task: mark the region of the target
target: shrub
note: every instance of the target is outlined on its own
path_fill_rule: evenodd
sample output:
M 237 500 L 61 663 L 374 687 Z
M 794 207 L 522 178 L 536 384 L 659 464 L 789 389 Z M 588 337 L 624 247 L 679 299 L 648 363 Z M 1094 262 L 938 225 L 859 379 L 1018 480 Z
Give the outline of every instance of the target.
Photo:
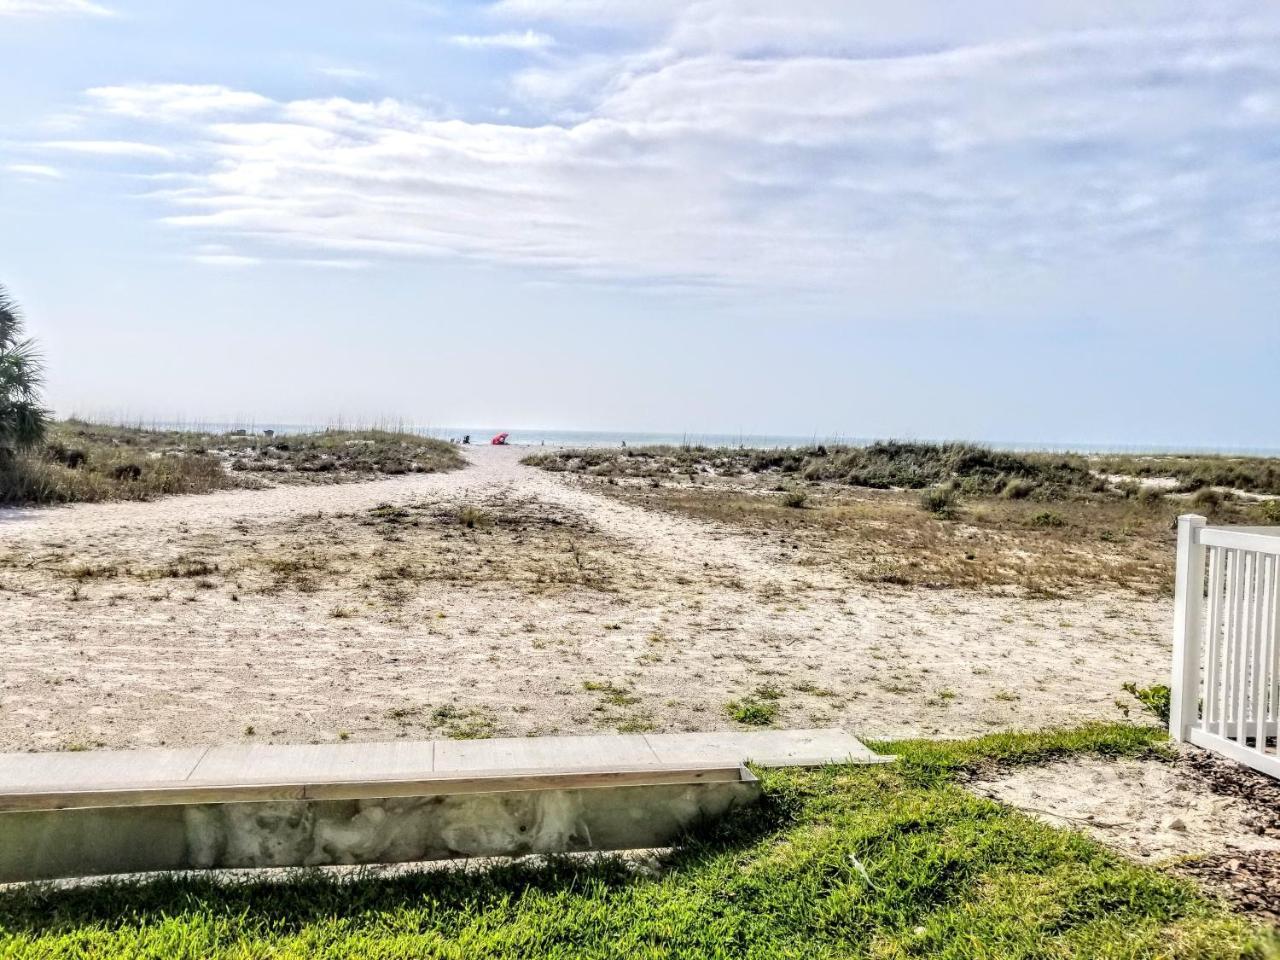
M 1280 499 L 1264 501 L 1260 509 L 1264 520 L 1267 524 L 1274 525 L 1280 525 Z
M 1223 502 L 1223 496 L 1218 491 L 1208 488 L 1198 490 L 1190 501 L 1195 508 L 1201 509 L 1207 512 L 1213 512 L 1220 508 Z
M 1028 480 L 1015 478 L 1009 481 L 1001 492 L 1003 498 L 1016 500 L 1028 498 L 1036 489 L 1036 484 Z
M 1045 511 L 1031 517 L 1031 526 L 1050 528 L 1056 528 L 1064 526 L 1066 521 L 1058 514 L 1051 511 Z
M 1139 497 L 1144 504 L 1153 505 L 1163 502 L 1164 498 L 1164 491 L 1160 488 L 1156 486 L 1144 486 L 1139 493 Z
M 805 507 L 807 500 L 807 494 L 801 491 L 787 491 L 782 498 L 782 504 L 786 507 L 796 509 L 800 509 Z
M 951 519 L 955 517 L 958 504 L 958 497 L 953 487 L 945 486 L 926 490 L 921 494 L 920 501 L 922 509 L 941 519 Z

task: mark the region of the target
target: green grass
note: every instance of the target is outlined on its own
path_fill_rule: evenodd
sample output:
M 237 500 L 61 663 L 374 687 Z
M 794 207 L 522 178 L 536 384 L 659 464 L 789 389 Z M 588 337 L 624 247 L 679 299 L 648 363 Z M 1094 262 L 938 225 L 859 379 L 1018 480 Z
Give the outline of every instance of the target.
M 958 743 L 881 744 L 902 757 L 894 766 L 829 768 L 817 771 L 765 771 L 763 804 L 699 831 L 652 876 L 609 858 L 341 880 L 303 873 L 288 878 L 229 883 L 184 878 L 59 890 L 37 887 L 0 892 L 0 957 L 257 958 L 759 958 L 1224 958 L 1269 956 L 1256 928 L 1201 897 L 1187 881 L 1128 862 L 1079 835 L 1049 827 L 964 791 L 956 778 L 997 764 L 1030 763 L 1078 753 L 1136 757 L 1163 750 L 1160 731 L 1123 726 L 1093 726 L 1063 733 L 997 736 Z
M 777 719 L 779 712 L 778 703 L 748 695 L 740 700 L 731 701 L 724 705 L 726 714 L 732 719 L 739 723 L 750 726 L 769 726 Z

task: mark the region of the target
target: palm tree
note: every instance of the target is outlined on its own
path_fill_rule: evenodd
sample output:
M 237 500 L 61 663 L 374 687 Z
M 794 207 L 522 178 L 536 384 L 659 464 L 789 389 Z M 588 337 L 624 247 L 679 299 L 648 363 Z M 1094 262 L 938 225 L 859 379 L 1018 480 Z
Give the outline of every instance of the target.
M 22 317 L 16 304 L 0 285 L 0 460 L 10 458 L 16 453 L 33 447 L 43 441 L 50 414 L 40 403 L 39 392 L 43 382 L 41 358 L 32 339 L 24 337 Z

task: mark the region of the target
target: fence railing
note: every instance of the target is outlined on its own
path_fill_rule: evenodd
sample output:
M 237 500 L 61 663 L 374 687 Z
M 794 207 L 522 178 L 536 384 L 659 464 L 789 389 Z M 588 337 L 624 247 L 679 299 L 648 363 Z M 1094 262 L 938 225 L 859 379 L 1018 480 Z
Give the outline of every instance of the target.
M 1210 527 L 1202 516 L 1186 515 L 1179 518 L 1170 714 L 1171 737 L 1213 750 L 1270 775 L 1280 777 L 1280 751 L 1276 742 L 1280 718 L 1280 527 Z

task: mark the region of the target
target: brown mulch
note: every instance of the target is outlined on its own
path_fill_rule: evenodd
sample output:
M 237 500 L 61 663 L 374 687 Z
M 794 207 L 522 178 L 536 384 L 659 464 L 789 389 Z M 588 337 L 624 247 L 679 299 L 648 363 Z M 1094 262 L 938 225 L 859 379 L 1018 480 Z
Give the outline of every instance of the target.
M 1237 910 L 1275 926 L 1280 926 L 1280 855 L 1272 851 L 1247 851 L 1200 858 L 1180 864 L 1174 868 L 1175 872 L 1200 882 L 1209 890 L 1225 899 Z
M 1256 834 L 1280 837 L 1280 781 L 1231 761 L 1202 750 L 1192 748 L 1185 751 L 1178 759 L 1178 764 L 1199 776 L 1214 793 L 1243 800 L 1250 809 L 1246 821 Z
M 1280 926 L 1280 853 L 1269 851 L 1239 851 L 1199 858 L 1181 863 L 1174 868 L 1175 872 L 1193 879 L 1228 901 L 1238 910 L 1271 925 Z M 1176 762 L 1191 776 L 1199 777 L 1215 794 L 1241 799 L 1249 808 L 1244 821 L 1258 834 L 1280 837 L 1280 781 L 1228 760 L 1198 749 L 1187 749 Z

